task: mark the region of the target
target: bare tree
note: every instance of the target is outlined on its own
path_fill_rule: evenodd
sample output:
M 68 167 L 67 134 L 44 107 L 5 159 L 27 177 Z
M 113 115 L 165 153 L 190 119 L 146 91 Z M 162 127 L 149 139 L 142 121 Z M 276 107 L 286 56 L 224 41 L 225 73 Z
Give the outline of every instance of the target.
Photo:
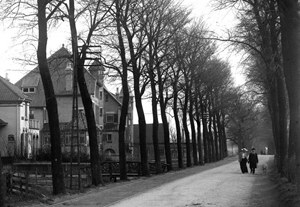
M 240 21 L 235 35 L 231 36 L 230 39 L 237 48 L 242 48 L 248 55 L 246 62 L 250 63 L 252 66 L 248 68 L 248 78 L 251 77 L 250 83 L 258 85 L 268 98 L 268 105 L 272 121 L 273 135 L 275 142 L 277 157 L 277 162 L 278 170 L 283 176 L 284 170 L 285 158 L 287 154 L 287 103 L 286 86 L 285 79 L 282 68 L 282 58 L 280 50 L 281 46 L 279 37 L 280 31 L 278 25 L 278 16 L 279 14 L 276 0 L 261 1 L 251 0 L 217 0 L 219 8 L 235 6 L 238 10 L 238 17 Z M 290 136 L 290 145 L 289 156 L 293 155 L 293 136 Z
M 300 96 L 299 92 L 300 84 L 299 80 L 300 74 L 300 58 L 299 60 L 300 52 L 300 26 L 299 5 L 299 1 L 287 0 L 285 1 L 281 0 L 277 0 L 278 6 L 281 13 L 280 17 L 281 31 L 282 57 L 283 55 L 283 67 L 286 80 L 286 84 L 288 93 L 289 100 L 290 114 L 290 127 L 289 136 L 291 142 L 295 143 L 296 167 L 297 192 L 300 192 L 300 143 L 299 139 L 300 135 L 300 129 L 299 125 L 300 121 L 300 107 L 299 109 L 300 101 Z
M 52 176 L 53 190 L 53 194 L 66 194 L 65 188 L 63 171 L 62 164 L 61 141 L 59 122 L 56 98 L 47 61 L 46 48 L 47 50 L 47 29 L 48 25 L 47 22 L 53 13 L 52 12 L 46 17 L 46 9 L 49 2 L 46 0 L 37 0 L 38 8 L 38 18 L 39 40 L 37 54 L 39 68 L 44 88 L 46 100 L 46 105 L 47 111 L 49 115 L 49 124 L 51 139 L 51 158 Z M 61 2 L 54 7 L 58 8 L 62 2 Z M 55 12 L 55 9 L 52 11 Z
M 77 81 L 79 86 L 81 96 L 85 111 L 87 121 L 89 137 L 89 141 L 91 156 L 92 184 L 96 186 L 100 184 L 102 181 L 98 141 L 97 136 L 97 129 L 95 116 L 93 108 L 93 105 L 85 78 L 85 70 L 84 66 L 87 58 L 87 51 L 92 44 L 92 38 L 99 25 L 105 16 L 105 12 L 101 17 L 100 3 L 103 1 L 89 2 L 81 1 L 81 6 L 80 11 L 78 17 L 86 12 L 90 15 L 86 18 L 90 19 L 90 23 L 88 31 L 85 40 L 81 39 L 83 41 L 83 45 L 79 52 L 78 38 L 76 21 L 75 6 L 75 0 L 69 0 L 69 7 L 65 4 L 68 9 L 68 15 L 69 19 L 72 43 L 72 47 L 74 60 L 74 73 L 76 73 L 74 77 L 78 77 Z M 100 47 L 99 45 L 98 51 Z M 100 62 L 97 63 L 100 64 Z
M 126 119 L 128 111 L 129 101 L 129 96 L 128 75 L 128 63 L 126 60 L 126 52 L 124 44 L 124 42 L 122 34 L 122 16 L 121 9 L 123 5 L 120 5 L 121 2 L 118 0 L 115 1 L 116 13 L 116 20 L 115 18 L 118 37 L 122 67 L 122 73 L 121 70 L 117 69 L 118 70 L 122 80 L 123 95 L 122 106 L 120 121 L 119 128 L 119 148 L 120 154 L 119 152 L 120 166 L 120 179 L 122 180 L 126 180 L 127 178 L 126 160 L 125 143 L 125 135 Z

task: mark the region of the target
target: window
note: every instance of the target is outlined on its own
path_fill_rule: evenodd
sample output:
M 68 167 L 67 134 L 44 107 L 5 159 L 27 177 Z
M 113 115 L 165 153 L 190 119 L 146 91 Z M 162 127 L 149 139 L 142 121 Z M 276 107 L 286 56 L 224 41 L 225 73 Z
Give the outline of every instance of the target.
M 107 143 L 112 143 L 112 134 L 107 134 Z
M 48 132 L 44 132 L 44 143 L 45 145 L 50 144 L 51 144 L 50 139 L 50 133 Z
M 109 112 L 105 114 L 104 122 L 107 123 L 113 123 L 117 124 L 118 122 L 118 114 L 111 112 Z
M 112 143 L 112 134 L 103 134 L 103 142 Z
M 13 134 L 9 134 L 8 137 L 8 141 L 11 142 L 15 141 L 15 138 Z
M 108 102 L 109 97 L 108 93 L 105 93 L 105 102 Z
M 99 99 L 102 100 L 103 96 L 103 94 L 101 90 L 99 93 Z
M 43 113 L 44 124 L 45 123 L 47 123 L 47 112 L 46 108 L 44 108 Z
M 118 114 L 106 114 L 106 123 L 117 123 L 118 121 Z
M 29 114 L 29 119 L 34 119 L 34 112 L 31 108 Z
M 35 88 L 33 87 L 26 88 L 28 87 L 22 89 L 24 93 L 35 93 Z
M 29 89 L 27 88 L 23 88 L 23 92 L 26 93 L 30 92 L 29 91 Z
M 103 115 L 103 110 L 104 109 L 100 108 L 100 117 L 104 116 Z
M 85 144 L 85 133 L 86 132 L 82 131 L 80 133 L 80 144 Z
M 71 137 L 71 133 L 68 131 L 69 132 L 65 132 L 65 144 L 70 144 Z

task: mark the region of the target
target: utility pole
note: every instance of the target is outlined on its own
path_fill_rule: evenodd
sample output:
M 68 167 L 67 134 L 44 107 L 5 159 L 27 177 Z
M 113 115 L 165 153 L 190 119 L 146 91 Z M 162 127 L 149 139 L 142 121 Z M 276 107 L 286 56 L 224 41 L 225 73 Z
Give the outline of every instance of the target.
M 78 178 L 78 189 L 82 188 L 81 187 L 81 183 L 80 164 L 80 145 L 79 128 L 78 109 L 78 91 L 77 78 L 78 80 L 77 73 L 77 58 L 75 53 L 74 52 L 73 63 L 73 95 L 72 114 L 72 122 L 71 141 L 71 151 L 70 170 L 70 189 L 72 189 L 73 185 L 73 167 L 74 149 L 74 142 L 78 143 L 77 144 L 77 150 Z

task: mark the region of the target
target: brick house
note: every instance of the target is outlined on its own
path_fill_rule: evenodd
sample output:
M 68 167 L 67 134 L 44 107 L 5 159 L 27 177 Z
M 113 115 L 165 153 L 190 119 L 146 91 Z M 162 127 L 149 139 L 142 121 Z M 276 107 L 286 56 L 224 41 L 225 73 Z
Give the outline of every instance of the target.
M 38 147 L 40 143 L 39 126 L 39 121 L 31 118 L 29 115 L 30 104 L 32 100 L 26 95 L 17 87 L 4 78 L 0 76 L 0 136 L 1 146 L 0 150 L 2 156 L 12 156 L 17 155 L 26 157 L 30 157 L 35 154 Z

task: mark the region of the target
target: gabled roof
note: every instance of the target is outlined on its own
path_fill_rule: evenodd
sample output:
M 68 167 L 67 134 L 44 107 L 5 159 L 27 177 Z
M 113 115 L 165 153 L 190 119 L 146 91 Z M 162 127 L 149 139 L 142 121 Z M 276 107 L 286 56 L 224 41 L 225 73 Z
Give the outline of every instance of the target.
M 66 48 L 62 47 L 47 59 L 53 85 L 56 96 L 72 96 L 72 90 L 66 90 L 66 76 L 70 71 L 66 70 L 67 64 L 72 62 L 72 56 Z M 39 69 L 40 68 L 36 67 L 17 82 L 15 85 L 20 88 L 27 87 L 35 87 L 35 93 L 28 93 L 27 95 L 33 100 L 31 104 L 32 107 L 42 107 L 46 105 L 44 92 L 42 80 L 40 74 Z M 95 78 L 85 69 L 85 77 L 88 88 L 91 94 L 93 94 L 97 83 Z
M 0 76 L 0 102 L 17 102 L 26 101 L 30 101 L 30 99 L 17 87 L 4 78 Z
M 109 91 L 108 90 L 105 86 L 103 88 L 106 93 L 107 91 L 107 95 L 108 94 L 113 98 L 111 99 L 115 100 L 115 102 L 119 104 L 121 107 L 122 105 L 122 103 L 118 100 L 117 100 L 116 96 Z

